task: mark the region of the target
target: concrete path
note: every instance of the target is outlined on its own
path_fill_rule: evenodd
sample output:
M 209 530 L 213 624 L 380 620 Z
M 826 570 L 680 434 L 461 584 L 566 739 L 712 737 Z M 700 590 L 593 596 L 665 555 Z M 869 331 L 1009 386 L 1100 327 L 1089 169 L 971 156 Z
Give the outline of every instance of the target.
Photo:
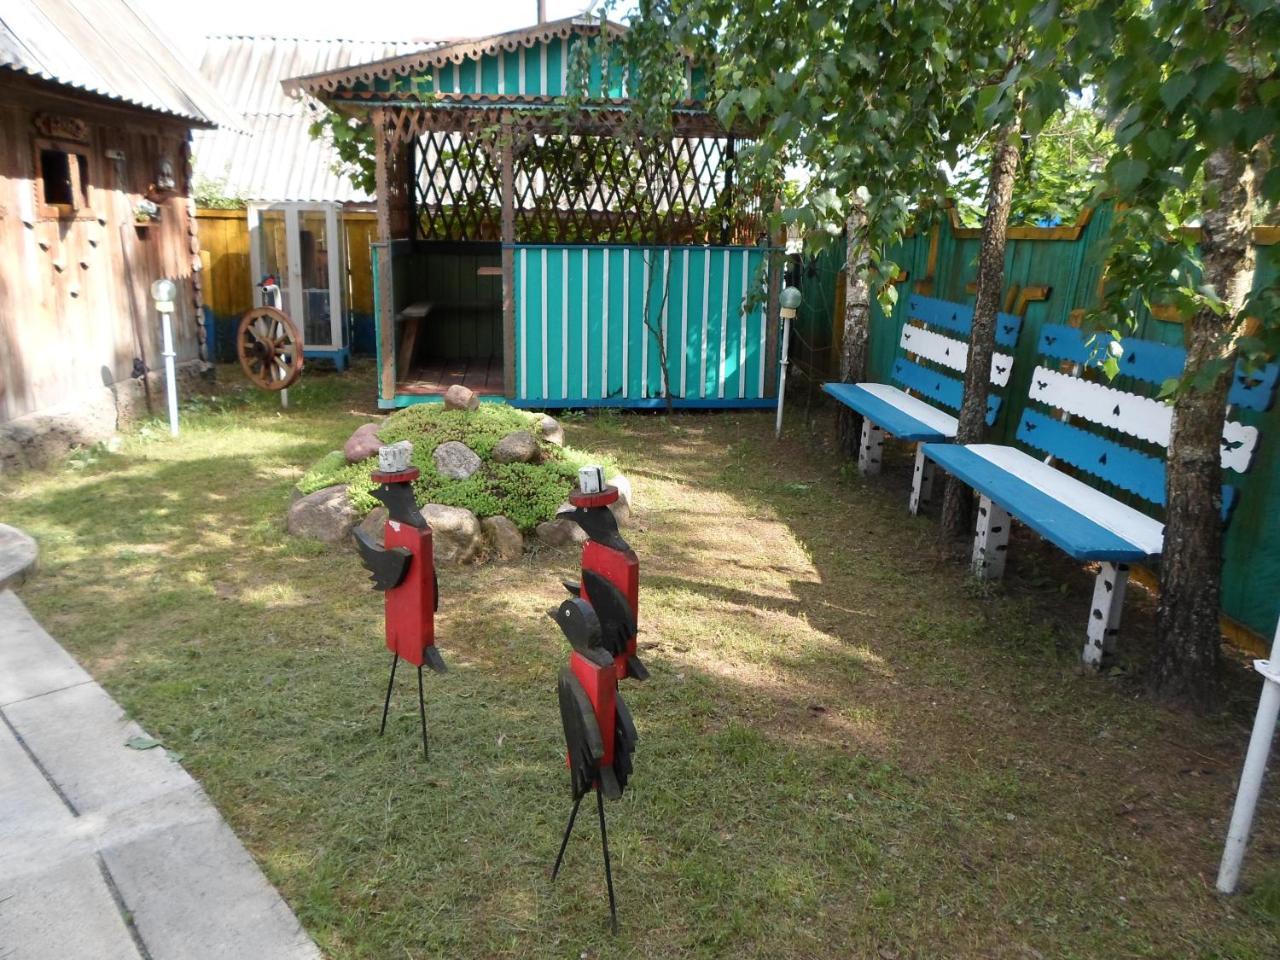
M 196 782 L 159 747 L 143 750 L 126 747 L 126 740 L 146 734 L 36 622 L 13 592 L 0 590 L 0 960 L 312 960 L 321 954 Z

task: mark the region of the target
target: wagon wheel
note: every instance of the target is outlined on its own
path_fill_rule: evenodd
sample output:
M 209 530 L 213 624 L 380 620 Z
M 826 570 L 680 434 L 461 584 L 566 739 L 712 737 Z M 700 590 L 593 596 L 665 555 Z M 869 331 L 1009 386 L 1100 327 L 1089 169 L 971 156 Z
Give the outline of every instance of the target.
M 266 390 L 277 391 L 287 388 L 296 382 L 301 374 L 303 366 L 302 338 L 297 327 L 284 313 L 272 307 L 260 306 L 247 311 L 241 318 L 237 333 L 237 353 L 244 372 L 254 384 Z

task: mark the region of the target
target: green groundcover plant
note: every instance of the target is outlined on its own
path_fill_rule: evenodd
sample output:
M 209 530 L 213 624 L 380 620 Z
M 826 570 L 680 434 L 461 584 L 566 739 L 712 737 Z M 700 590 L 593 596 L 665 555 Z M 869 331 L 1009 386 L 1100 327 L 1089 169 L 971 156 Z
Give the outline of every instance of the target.
M 542 441 L 539 426 L 542 414 L 525 412 L 500 404 L 485 404 L 475 411 L 451 410 L 438 405 L 417 405 L 390 416 L 378 433 L 384 444 L 407 440 L 414 444 L 412 462 L 422 473 L 414 485 L 417 501 L 467 508 L 480 517 L 505 515 L 525 533 L 552 517 L 576 484 L 578 468 L 590 462 L 603 465 L 608 477 L 617 473 L 616 464 L 609 458 Z M 378 505 L 371 493 L 374 484 L 370 476 L 377 463 L 376 456 L 349 465 L 341 451 L 332 451 L 313 464 L 297 485 L 304 495 L 335 484 L 346 484 L 351 502 L 364 514 Z M 483 465 L 471 477 L 460 480 L 443 477 L 436 469 L 433 452 L 442 442 L 460 441 L 480 456 Z M 492 460 L 492 452 L 504 435 L 526 429 L 539 439 L 540 462 L 500 464 Z

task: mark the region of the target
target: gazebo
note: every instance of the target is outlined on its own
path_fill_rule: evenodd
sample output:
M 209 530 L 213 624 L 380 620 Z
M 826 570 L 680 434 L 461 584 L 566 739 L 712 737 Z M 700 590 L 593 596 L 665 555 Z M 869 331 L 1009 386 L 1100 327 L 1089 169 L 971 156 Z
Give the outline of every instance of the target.
M 703 105 L 704 71 L 690 62 L 685 69 L 686 97 L 673 112 L 669 136 L 638 134 L 630 117 L 629 74 L 616 41 L 626 28 L 596 19 L 571 18 L 295 78 L 285 88 L 316 97 L 339 113 L 369 118 L 376 158 L 377 241 L 373 250 L 380 406 L 388 409 L 434 399 L 458 381 L 484 395 L 529 407 L 770 407 L 776 403 L 778 352 L 777 294 L 782 267 L 765 222 L 776 186 L 740 183 L 736 160 L 751 131 L 726 129 Z

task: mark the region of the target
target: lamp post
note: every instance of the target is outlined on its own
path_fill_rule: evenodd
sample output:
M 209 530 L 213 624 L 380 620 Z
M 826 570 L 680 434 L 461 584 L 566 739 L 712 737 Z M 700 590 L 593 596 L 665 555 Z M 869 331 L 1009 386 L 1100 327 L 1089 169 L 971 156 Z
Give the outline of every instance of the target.
M 179 433 L 175 363 L 171 316 L 174 310 L 177 286 L 171 279 L 161 278 L 152 283 L 150 291 L 156 310 L 160 313 L 162 322 L 162 355 L 164 359 L 170 432 L 173 437 L 177 437 Z
M 783 321 L 783 334 L 778 391 L 775 437 L 780 438 L 782 429 L 784 401 L 787 373 L 789 362 L 789 345 L 792 322 L 802 301 L 801 291 L 792 285 L 782 289 L 780 297 L 780 315 Z

